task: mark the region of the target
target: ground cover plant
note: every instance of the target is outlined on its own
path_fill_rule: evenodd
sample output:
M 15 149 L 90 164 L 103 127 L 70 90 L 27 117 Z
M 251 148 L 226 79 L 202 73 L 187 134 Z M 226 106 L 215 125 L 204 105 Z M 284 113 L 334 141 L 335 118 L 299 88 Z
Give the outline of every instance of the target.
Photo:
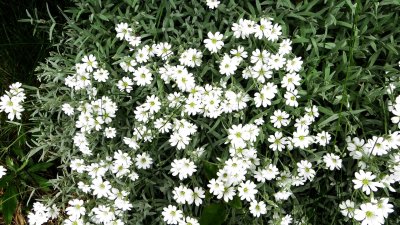
M 38 68 L 36 74 L 42 85 L 38 88 L 13 84 L 1 98 L 0 109 L 9 120 L 17 120 L 27 112 L 35 128 L 30 131 L 32 138 L 27 142 L 31 148 L 26 157 L 39 156 L 42 161 L 59 162 L 57 177 L 49 182 L 56 191 L 37 199 L 27 217 L 30 224 L 42 224 L 48 221 L 65 224 L 397 224 L 398 188 L 400 165 L 398 148 L 400 144 L 399 123 L 400 98 L 397 91 L 399 66 L 398 45 L 399 37 L 397 25 L 400 6 L 396 1 L 127 1 L 122 2 L 83 0 L 61 13 L 67 23 L 59 27 L 54 23 L 48 29 L 49 36 L 58 40 L 57 49 Z M 25 103 L 27 92 L 33 100 Z

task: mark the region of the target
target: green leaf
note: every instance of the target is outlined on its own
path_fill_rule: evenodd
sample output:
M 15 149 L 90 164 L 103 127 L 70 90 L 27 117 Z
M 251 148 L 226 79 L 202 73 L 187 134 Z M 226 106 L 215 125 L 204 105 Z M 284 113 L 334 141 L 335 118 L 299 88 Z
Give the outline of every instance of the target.
M 9 186 L 6 190 L 6 191 L 2 199 L 2 211 L 4 219 L 6 224 L 11 224 L 14 213 L 17 207 L 17 194 L 18 196 L 17 190 L 15 186 Z
M 229 205 L 236 209 L 242 209 L 242 202 L 238 196 L 237 195 L 231 200 L 233 201 L 228 202 L 228 206 Z
M 216 175 L 218 170 L 218 166 L 216 164 L 206 161 L 204 161 L 204 168 L 205 174 L 207 179 L 210 180 L 217 177 Z
M 48 168 L 54 164 L 51 162 L 45 162 L 43 163 L 39 163 L 33 166 L 28 169 L 29 172 L 46 171 L 47 169 Z
M 221 225 L 225 220 L 226 214 L 226 210 L 223 204 L 212 204 L 207 206 L 206 206 L 202 213 L 202 214 L 199 221 L 201 225 Z

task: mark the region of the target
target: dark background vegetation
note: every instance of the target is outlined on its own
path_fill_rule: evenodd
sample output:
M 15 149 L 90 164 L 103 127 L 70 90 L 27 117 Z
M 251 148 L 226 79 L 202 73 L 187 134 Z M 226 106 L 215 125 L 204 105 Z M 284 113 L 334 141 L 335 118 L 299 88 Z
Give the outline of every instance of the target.
M 26 85 L 35 86 L 40 85 L 34 74 L 35 67 L 37 67 L 39 62 L 43 62 L 52 49 L 52 42 L 47 31 L 39 29 L 30 23 L 27 11 L 31 14 L 36 15 L 40 18 L 48 18 L 49 12 L 55 17 L 58 24 L 63 23 L 60 13 L 60 9 L 67 7 L 72 2 L 65 1 L 24 0 L 8 1 L 10 0 L 0 0 L 0 93 L 3 94 L 10 84 L 18 81 Z M 7 175 L 0 180 L 0 224 L 8 223 L 12 221 L 13 224 L 26 224 L 25 216 L 32 202 L 26 208 L 26 203 L 29 198 L 35 198 L 49 191 L 47 180 L 53 178 L 55 174 L 47 171 L 56 171 L 56 165 L 52 163 L 39 162 L 38 155 L 26 160 L 26 155 L 30 148 L 26 144 L 26 139 L 30 137 L 26 132 L 30 128 L 28 119 L 30 115 L 25 115 L 20 125 L 6 123 L 6 115 L 0 115 L 0 165 L 7 167 Z M 41 21 L 45 25 L 46 21 Z

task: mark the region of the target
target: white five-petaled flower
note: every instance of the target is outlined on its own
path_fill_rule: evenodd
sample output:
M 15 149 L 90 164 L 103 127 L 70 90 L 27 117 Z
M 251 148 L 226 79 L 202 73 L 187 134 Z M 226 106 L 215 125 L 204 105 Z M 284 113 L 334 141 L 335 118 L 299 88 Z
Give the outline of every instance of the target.
M 257 191 L 255 183 L 249 180 L 245 181 L 247 182 L 243 182 L 239 185 L 238 189 L 238 193 L 241 200 L 251 201 L 255 199 L 255 194 L 257 194 L 258 190 Z
M 342 166 L 342 159 L 337 155 L 331 153 L 327 153 L 329 154 L 324 155 L 323 160 L 325 163 L 327 168 L 331 169 L 329 170 L 334 170 L 336 169 L 340 170 Z
M 355 211 L 354 218 L 355 219 L 361 222 L 361 225 L 379 225 L 384 223 L 384 219 L 383 215 L 379 214 L 379 212 L 378 207 L 374 204 L 370 203 L 360 204 L 360 209 L 356 209 Z
M 204 42 L 205 46 L 211 53 L 215 53 L 219 51 L 217 50 L 220 50 L 224 44 L 223 40 L 222 42 L 223 36 L 224 35 L 219 32 L 214 33 L 209 32 L 208 35 L 208 39 L 205 39 Z
M 148 153 L 144 152 L 145 153 L 139 154 L 137 155 L 135 159 L 135 165 L 140 169 L 146 169 L 150 168 L 153 163 L 153 160 Z
M 365 191 L 365 194 L 370 195 L 371 191 L 376 192 L 378 187 L 383 187 L 383 183 L 372 181 L 377 177 L 371 173 L 373 172 L 366 171 L 368 172 L 363 171 L 365 170 L 360 170 L 359 172 L 355 172 L 355 178 L 357 179 L 353 179 L 354 187 L 354 189 L 359 189 L 361 188 L 364 193 Z
M 353 201 L 347 200 L 345 201 L 343 201 L 340 205 L 339 203 L 339 207 L 343 216 L 348 216 L 346 217 L 352 218 L 354 217 L 355 205 L 355 203 Z
M 260 217 L 260 215 L 262 215 L 266 214 L 267 210 L 266 208 L 266 204 L 262 201 L 258 202 L 255 200 L 250 203 L 250 211 L 254 217 Z
M 126 39 L 124 40 L 129 40 L 129 39 L 131 35 L 132 30 L 127 23 L 119 23 L 115 28 L 115 29 L 117 33 L 117 38 L 121 40 Z
M 178 224 L 178 222 L 184 217 L 182 211 L 177 209 L 177 207 L 172 205 L 167 206 L 169 207 L 164 207 L 163 210 L 162 214 L 163 216 L 163 220 L 168 224 Z

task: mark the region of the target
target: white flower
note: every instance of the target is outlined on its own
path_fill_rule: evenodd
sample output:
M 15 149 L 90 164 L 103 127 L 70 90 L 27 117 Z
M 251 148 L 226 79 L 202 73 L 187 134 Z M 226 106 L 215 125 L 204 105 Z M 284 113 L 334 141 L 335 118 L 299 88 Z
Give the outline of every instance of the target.
M 170 137 L 169 141 L 172 147 L 173 146 L 177 146 L 177 148 L 178 150 L 183 149 L 189 144 L 190 138 L 188 135 L 182 132 L 173 132 L 171 136 Z
M 107 138 L 112 138 L 116 137 L 116 129 L 112 127 L 107 127 L 106 129 L 105 127 L 104 134 Z
M 283 135 L 282 132 L 276 131 L 274 135 L 270 135 L 268 139 L 268 143 L 269 142 L 272 144 L 268 146 L 274 151 L 278 150 L 279 151 L 283 151 L 281 150 L 285 149 L 286 139 Z
M 71 170 L 76 171 L 79 173 L 83 173 L 86 169 L 86 167 L 85 163 L 83 159 L 74 159 L 72 160 L 71 160 L 70 164 Z
M 141 41 L 141 37 L 139 36 L 135 36 L 131 35 L 130 37 L 126 39 L 129 43 L 129 44 L 131 47 L 136 47 L 140 45 Z M 132 50 L 134 49 L 130 48 L 130 51 L 134 51 Z
M 215 53 L 219 51 L 217 50 L 220 50 L 224 44 L 222 40 L 223 39 L 223 35 L 219 32 L 217 32 L 214 34 L 213 35 L 210 31 L 208 34 L 208 39 L 205 39 L 204 42 L 205 46 L 211 53 Z
M 384 223 L 384 217 L 380 214 L 379 213 L 378 207 L 374 204 L 370 203 L 360 204 L 360 209 L 356 209 L 355 212 L 354 218 L 359 221 L 361 221 L 361 225 L 379 225 Z
M 238 46 L 237 49 L 231 49 L 230 54 L 232 54 L 233 57 L 237 60 L 238 60 L 239 63 L 244 59 L 248 57 L 248 53 L 245 50 L 243 46 Z
M 113 159 L 116 160 L 113 162 L 117 162 L 119 164 L 125 165 L 129 167 L 132 163 L 131 158 L 128 154 L 129 153 L 125 153 L 120 150 L 119 150 L 115 152 L 114 153 Z
M 275 110 L 273 115 L 270 118 L 271 122 L 275 128 L 281 128 L 282 126 L 286 126 L 290 123 L 289 114 L 284 111 L 279 110 Z
M 4 176 L 5 174 L 6 176 L 7 169 L 3 166 L 0 165 L 0 178 Z
M 71 218 L 67 218 L 63 223 L 63 225 L 83 225 L 85 224 L 82 219 L 78 218 L 69 217 Z
M 196 172 L 196 165 L 193 164 L 195 163 L 191 161 L 188 159 L 184 158 L 180 159 L 181 160 L 175 159 L 171 164 L 171 171 L 173 176 L 178 176 L 179 174 L 179 179 L 181 180 L 185 179 L 189 176 L 192 176 L 193 173 Z
M 244 200 L 251 201 L 255 199 L 255 193 L 256 195 L 258 191 L 256 188 L 256 184 L 255 186 L 254 182 L 248 180 L 244 183 L 243 181 L 239 186 L 238 189 L 238 193 L 241 200 Z
M 196 49 L 190 48 L 182 53 L 179 59 L 179 60 L 181 64 L 182 65 L 191 67 L 200 66 L 202 62 L 202 59 L 201 59 L 203 55 L 202 52 Z
M 139 86 L 143 86 L 151 84 L 151 83 L 153 79 L 152 75 L 149 69 L 148 69 L 144 66 L 142 66 L 138 68 L 133 72 L 134 77 L 133 79 Z
M 251 63 L 255 64 L 256 65 L 261 65 L 263 64 L 268 65 L 268 61 L 270 60 L 270 56 L 271 54 L 266 50 L 255 49 L 252 53 L 252 55 L 250 59 Z
M 189 217 L 186 217 L 185 220 L 181 220 L 179 223 L 179 225 L 200 225 L 197 219 Z
M 273 26 L 271 21 L 269 19 L 265 18 L 261 18 L 261 19 L 259 23 L 261 24 L 255 24 L 254 29 L 254 36 L 259 39 L 266 38 L 268 38 L 269 37 Z
M 142 48 L 138 50 L 135 56 L 135 60 L 139 63 L 144 63 L 148 61 L 150 57 L 150 53 L 147 45 Z M 137 64 L 136 63 L 134 60 L 132 65 L 132 63 L 129 63 L 133 66 Z M 130 70 L 131 72 L 135 71 L 135 70 L 132 66 L 132 71 Z
M 169 43 L 165 42 L 163 42 L 156 45 L 155 51 L 156 55 L 162 58 L 162 60 L 165 60 L 174 53 L 171 51 L 171 47 L 172 47 Z
M 292 192 L 288 191 L 282 191 L 284 190 L 277 192 L 274 194 L 274 196 L 277 201 L 286 200 L 292 195 Z
M 127 23 L 121 23 L 117 24 L 117 25 L 115 29 L 117 33 L 117 38 L 121 40 L 126 39 L 124 40 L 128 40 L 131 34 L 132 30 L 131 27 L 130 29 Z
M 292 48 L 291 46 L 292 42 L 290 39 L 284 39 L 280 44 L 278 53 L 284 55 L 285 55 L 291 52 Z
M 252 213 L 254 217 L 260 217 L 260 215 L 262 215 L 266 214 L 267 211 L 265 203 L 262 201 L 258 202 L 255 200 L 250 203 L 250 208 L 249 208 L 251 213 Z
M 169 132 L 172 128 L 172 124 L 171 123 L 166 121 L 166 120 L 162 118 L 158 118 L 154 123 L 154 127 L 160 131 L 160 133 L 165 133 Z
M 208 182 L 210 183 L 206 186 L 210 189 L 209 191 L 211 194 L 218 195 L 222 194 L 224 190 L 224 185 L 221 181 L 213 179 L 212 179 Z
M 40 225 L 44 224 L 48 221 L 49 217 L 47 213 L 34 213 L 30 212 L 27 217 L 28 217 L 28 219 L 29 225 Z
M 51 207 L 46 206 L 39 202 L 35 202 L 33 205 L 33 211 L 35 212 L 30 212 L 28 215 L 28 221 L 30 225 L 41 225 L 45 223 L 50 219 L 54 219 L 57 218 L 59 210 L 58 210 L 56 206 L 54 205 Z
M 92 182 L 91 188 L 93 191 L 92 195 L 96 195 L 97 198 L 106 197 L 110 196 L 111 186 L 109 181 L 102 181 L 104 180 L 100 177 L 97 178 L 93 179 Z
M 309 131 L 305 129 L 299 129 L 293 133 L 293 139 L 292 141 L 295 147 L 299 147 L 301 149 L 305 149 L 309 147 L 309 145 L 311 145 L 313 141 L 313 139 L 310 135 L 309 137 Z
M 280 222 L 279 225 L 288 225 L 292 223 L 292 219 L 291 215 L 284 215 L 286 216 L 282 217 Z
M 298 174 L 306 179 L 310 180 L 310 182 L 314 178 L 316 173 L 315 170 L 312 169 L 312 164 L 306 160 L 302 160 L 298 163 L 297 164 L 297 170 Z
M 298 107 L 298 104 L 297 99 L 299 98 L 297 89 L 292 91 L 287 91 L 284 95 L 285 100 L 286 98 L 285 104 L 286 102 L 286 105 L 294 107 Z
M 217 8 L 220 3 L 220 1 L 216 0 L 206 0 L 206 2 L 207 6 L 211 9 L 213 9 Z
M 137 181 L 135 180 L 139 179 L 139 177 L 137 173 L 133 171 L 127 176 L 133 181 Z
M 153 160 L 148 153 L 144 152 L 145 153 L 139 154 L 137 155 L 135 159 L 135 165 L 140 169 L 149 169 L 153 162 Z
M 368 141 L 365 145 L 366 148 L 369 154 L 371 154 L 375 156 L 379 156 L 387 154 L 390 149 L 390 148 L 387 141 L 382 137 L 373 136 L 372 139 L 368 139 Z
M 238 64 L 239 66 L 239 62 L 235 57 L 231 58 L 228 54 L 225 54 L 219 66 L 219 72 L 224 75 L 229 76 L 234 74 L 237 69 Z
M 111 221 L 115 219 L 115 215 L 114 213 L 109 206 L 101 205 L 97 205 L 99 206 L 95 207 L 92 209 L 92 213 L 94 213 L 94 216 L 97 221 L 104 224 L 110 223 Z
M 66 103 L 65 102 L 62 106 L 62 110 L 66 115 L 70 116 L 74 114 L 74 109 L 70 104 Z
M 324 131 L 323 131 L 319 133 L 318 133 L 316 137 L 315 138 L 316 142 L 320 144 L 321 146 L 325 146 L 330 143 L 328 142 L 331 140 L 331 136 L 328 132 Z
M 88 55 L 90 56 L 85 55 L 82 60 L 82 65 L 85 69 L 88 72 L 92 72 L 93 70 L 93 69 L 97 68 L 98 64 L 97 60 L 96 62 L 96 57 L 92 54 Z
M 342 166 L 342 159 L 338 156 L 334 154 L 330 153 L 329 153 L 325 155 L 324 154 L 323 160 L 325 163 L 327 168 L 331 169 L 329 170 L 333 170 L 337 169 L 340 170 Z
M 298 117 L 295 121 L 295 122 L 294 126 L 298 129 L 296 130 L 308 130 L 310 125 L 311 125 L 312 122 L 311 121 L 308 116 L 304 116 L 299 118 Z
M 130 138 L 126 137 L 123 138 L 123 142 L 127 145 L 134 150 L 136 150 L 140 147 L 139 146 L 137 142 L 137 140 L 135 136 L 134 136 Z
M 277 86 L 272 83 L 267 83 L 267 85 L 263 85 L 261 91 L 256 93 L 255 92 L 255 96 L 254 100 L 257 108 L 261 106 L 266 107 L 272 104 L 271 100 L 275 97 L 275 95 L 278 91 Z
M 234 32 L 233 36 L 237 38 L 241 37 L 243 39 L 249 37 L 250 34 L 254 33 L 255 29 L 255 22 L 253 21 L 241 18 L 239 21 L 239 23 L 233 23 L 232 26 L 232 31 Z
M 83 205 L 83 200 L 77 199 L 73 199 L 68 202 L 68 203 L 70 206 L 66 208 L 67 215 L 69 215 L 71 219 L 71 220 L 75 220 L 80 218 L 81 216 L 85 215 L 86 211 L 85 207 Z
M 275 70 L 277 70 L 281 69 L 284 65 L 286 61 L 286 60 L 283 56 L 283 55 L 278 54 L 274 54 L 270 56 L 270 60 L 268 62 L 269 67 Z
M 246 140 L 247 142 L 250 138 L 250 135 L 248 131 L 244 128 L 242 124 L 238 124 L 240 125 L 232 125 L 232 129 L 231 127 L 228 131 L 229 135 L 228 138 L 233 146 L 234 147 L 238 148 L 242 148 L 246 147 Z
M 170 205 L 168 207 L 164 207 L 162 212 L 163 220 L 168 224 L 178 224 L 178 222 L 182 220 L 183 216 L 183 214 L 181 210 L 178 210 L 176 206 Z
M 343 216 L 348 216 L 346 217 L 352 218 L 354 217 L 355 205 L 355 203 L 353 201 L 347 200 L 345 201 L 344 201 L 340 204 L 339 205 L 340 210 L 341 208 L 341 212 Z
M 182 91 L 187 91 L 187 92 L 193 89 L 196 85 L 194 77 L 192 73 L 190 73 L 185 69 L 181 71 L 177 70 L 176 72 L 177 72 L 174 77 L 179 89 Z
M 91 190 L 90 186 L 86 184 L 81 181 L 79 182 L 78 183 L 78 187 L 82 192 L 86 193 L 86 194 L 90 192 Z
M 263 125 L 265 121 L 264 120 L 261 116 L 260 118 L 254 120 L 254 122 L 255 124 L 261 126 L 259 125 Z
M 347 146 L 347 150 L 350 151 L 350 156 L 351 156 L 355 159 L 361 159 L 363 155 L 363 153 L 365 153 L 367 152 L 367 148 L 365 145 L 365 140 L 361 139 L 357 138 L 359 137 L 354 137 L 352 141 L 350 137 L 348 137 L 346 138 Z
M 185 186 L 182 184 L 181 183 L 179 187 L 175 187 L 173 191 L 172 190 L 174 200 L 179 204 L 184 204 L 187 202 L 193 202 L 193 191 L 189 189 Z
M 286 63 L 286 71 L 291 72 L 289 73 L 295 72 L 299 72 L 303 63 L 303 60 L 302 62 L 301 57 L 295 57 L 295 58 L 287 60 Z
M 280 35 L 282 34 L 281 29 L 282 29 L 280 25 L 279 24 L 275 24 L 271 29 L 271 31 L 270 31 L 268 36 L 267 37 L 268 40 L 270 41 L 274 41 L 278 40 Z
M 117 86 L 118 87 L 120 91 L 124 91 L 124 90 L 128 93 L 133 90 L 132 85 L 133 85 L 133 81 L 128 77 L 123 77 L 122 79 L 118 81 Z
M 299 74 L 295 73 L 287 73 L 282 79 L 281 84 L 284 89 L 285 87 L 287 91 L 294 91 L 297 85 L 298 87 L 300 84 L 301 79 Z
M 202 199 L 206 198 L 205 197 L 205 190 L 204 192 L 203 188 L 199 187 L 195 187 L 193 191 L 192 196 L 194 202 L 196 206 L 200 206 L 201 205 L 203 201 Z
M 0 112 L 5 112 L 8 114 L 8 118 L 9 120 L 13 120 L 15 118 L 17 119 L 21 119 L 21 112 L 25 111 L 24 110 L 24 109 L 20 103 L 22 103 L 23 99 L 21 97 L 17 96 L 10 96 L 6 94 L 7 95 L 3 95 L 0 99 Z
M 161 108 L 161 103 L 158 97 L 154 95 L 151 95 L 146 97 L 146 103 L 144 105 L 144 110 L 147 110 L 152 114 L 159 112 Z
M 56 219 L 58 217 L 59 213 L 60 210 L 55 206 L 57 205 L 53 205 L 50 207 L 48 207 L 48 213 L 51 219 Z
M 93 77 L 96 81 L 101 82 L 106 82 L 107 78 L 108 80 L 109 72 L 107 70 L 103 69 L 99 69 L 97 70 L 93 73 Z
M 359 189 L 361 188 L 363 192 L 364 192 L 368 195 L 370 195 L 372 189 L 373 192 L 377 191 L 377 187 L 381 187 L 382 188 L 383 186 L 384 185 L 379 182 L 374 182 L 373 180 L 377 177 L 370 172 L 361 170 L 359 172 L 355 172 L 355 178 L 357 179 L 353 179 L 354 187 L 354 189 Z
M 373 200 L 372 203 L 376 204 L 376 205 L 378 209 L 378 214 L 384 216 L 382 217 L 387 218 L 390 212 L 391 214 L 394 210 L 393 209 L 393 205 L 389 203 L 389 198 L 381 198 L 378 200 Z

